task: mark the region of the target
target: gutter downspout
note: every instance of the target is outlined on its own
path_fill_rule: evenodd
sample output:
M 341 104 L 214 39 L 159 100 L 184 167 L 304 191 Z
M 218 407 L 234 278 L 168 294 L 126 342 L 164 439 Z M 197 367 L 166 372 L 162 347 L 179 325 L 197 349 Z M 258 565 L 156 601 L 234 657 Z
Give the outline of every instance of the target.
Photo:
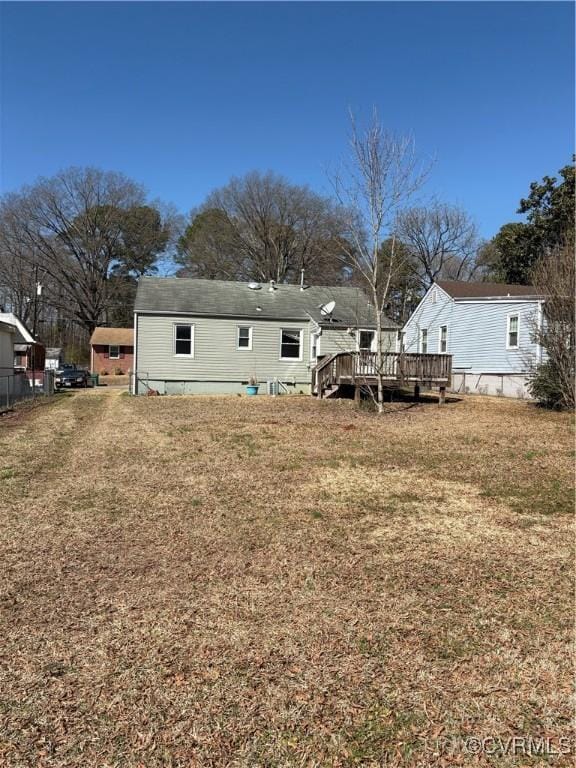
M 137 372 L 138 336 L 138 319 L 137 312 L 134 312 L 134 327 L 133 368 L 132 377 L 133 375 L 132 390 L 132 395 L 138 395 Z
M 539 334 L 541 334 L 543 326 L 543 304 L 542 300 L 538 301 L 537 316 L 537 326 Z M 542 364 L 543 354 L 543 350 L 542 345 L 538 339 L 537 341 L 537 356 L 538 364 Z

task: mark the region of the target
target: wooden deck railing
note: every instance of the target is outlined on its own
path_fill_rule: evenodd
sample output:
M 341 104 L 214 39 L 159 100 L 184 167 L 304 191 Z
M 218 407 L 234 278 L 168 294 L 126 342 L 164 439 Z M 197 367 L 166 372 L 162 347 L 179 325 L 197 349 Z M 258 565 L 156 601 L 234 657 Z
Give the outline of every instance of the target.
M 392 352 L 382 353 L 381 375 L 388 381 L 400 385 L 404 383 L 416 384 L 425 383 L 447 386 L 451 381 L 452 356 L 447 354 L 435 354 Z M 340 352 L 321 359 L 314 370 L 316 390 L 319 394 L 337 384 L 346 383 L 357 385 L 364 383 L 375 383 L 379 374 L 376 352 L 360 351 L 362 352 Z

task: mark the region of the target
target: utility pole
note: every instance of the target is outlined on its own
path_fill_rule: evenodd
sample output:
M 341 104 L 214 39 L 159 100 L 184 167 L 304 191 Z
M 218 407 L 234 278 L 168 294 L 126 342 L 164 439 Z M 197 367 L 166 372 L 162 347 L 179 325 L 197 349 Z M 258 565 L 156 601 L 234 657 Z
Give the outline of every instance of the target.
M 33 399 L 35 396 L 35 374 L 36 356 L 35 352 L 38 317 L 38 302 L 42 292 L 42 286 L 38 280 L 38 266 L 35 264 L 34 271 L 34 282 L 33 315 L 32 331 L 33 341 L 32 350 L 31 348 L 32 356 L 31 362 L 32 364 L 32 387 Z

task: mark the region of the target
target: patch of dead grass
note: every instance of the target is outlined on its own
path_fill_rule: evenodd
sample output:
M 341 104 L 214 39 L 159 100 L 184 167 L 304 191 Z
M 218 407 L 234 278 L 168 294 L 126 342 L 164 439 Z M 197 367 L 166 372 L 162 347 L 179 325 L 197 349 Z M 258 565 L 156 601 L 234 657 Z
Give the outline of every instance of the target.
M 129 398 L 98 391 L 79 394 L 0 431 L 2 504 L 0 598 L 3 641 L 0 660 L 0 763 L 10 766 L 294 766 L 541 765 L 540 758 L 495 756 L 477 760 L 464 753 L 432 755 L 439 732 L 447 741 L 467 736 L 545 735 L 555 739 L 569 734 L 571 710 L 572 537 L 568 508 L 572 502 L 572 439 L 568 417 L 501 400 L 470 399 L 444 408 L 394 406 L 382 420 L 345 402 L 317 402 L 310 398 Z M 554 490 L 554 502 L 541 503 L 549 487 Z M 572 764 L 560 756 L 554 765 Z

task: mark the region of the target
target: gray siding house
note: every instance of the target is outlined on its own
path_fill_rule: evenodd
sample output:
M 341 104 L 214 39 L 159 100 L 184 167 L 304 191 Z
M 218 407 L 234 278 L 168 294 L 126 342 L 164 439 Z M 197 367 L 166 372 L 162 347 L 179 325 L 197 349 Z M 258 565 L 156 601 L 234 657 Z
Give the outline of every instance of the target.
M 374 312 L 364 293 L 357 288 L 248 283 L 197 279 L 144 277 L 139 281 L 135 303 L 134 322 L 134 371 L 132 387 L 133 394 L 142 394 L 151 388 L 163 394 L 240 393 L 252 377 L 258 379 L 262 395 L 268 391 L 267 382 L 278 382 L 283 392 L 310 393 L 312 371 L 319 358 L 336 352 L 375 348 Z M 396 324 L 384 318 L 386 350 L 395 351 L 398 333 Z
M 431 286 L 403 329 L 403 346 L 406 352 L 452 353 L 452 389 L 456 392 L 501 395 L 512 397 L 528 397 L 527 384 L 531 367 L 542 360 L 543 351 L 533 339 L 534 324 L 542 323 L 542 298 L 532 286 L 511 285 L 492 283 L 449 281 L 439 281 Z

